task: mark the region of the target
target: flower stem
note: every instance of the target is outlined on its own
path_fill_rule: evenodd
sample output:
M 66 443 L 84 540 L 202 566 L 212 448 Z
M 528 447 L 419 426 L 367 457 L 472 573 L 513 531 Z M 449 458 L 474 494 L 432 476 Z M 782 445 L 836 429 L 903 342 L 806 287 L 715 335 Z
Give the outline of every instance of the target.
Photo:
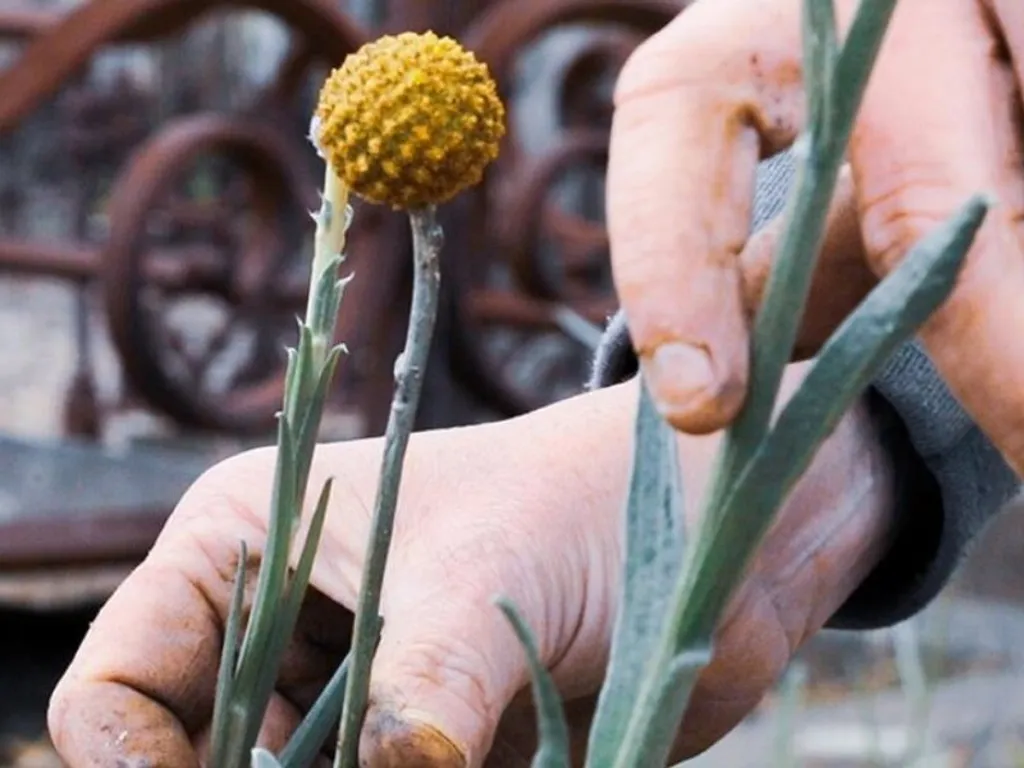
M 384 573 L 392 536 L 405 452 L 414 424 L 436 321 L 440 282 L 440 252 L 443 240 L 442 231 L 436 220 L 436 209 L 432 206 L 421 210 L 410 211 L 409 216 L 413 236 L 414 278 L 410 317 L 405 346 L 395 365 L 396 387 L 386 428 L 380 480 L 376 497 L 364 572 L 356 610 L 352 646 L 352 663 L 347 683 L 334 764 L 335 768 L 357 768 L 359 739 L 369 698 L 370 671 L 377 641 L 379 610 Z

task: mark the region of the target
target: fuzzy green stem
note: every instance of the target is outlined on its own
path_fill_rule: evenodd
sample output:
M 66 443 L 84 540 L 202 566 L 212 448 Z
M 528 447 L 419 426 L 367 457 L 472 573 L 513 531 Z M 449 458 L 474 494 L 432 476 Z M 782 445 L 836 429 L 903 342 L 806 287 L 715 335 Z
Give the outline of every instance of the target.
M 378 617 L 384 573 L 393 532 L 395 515 L 406 447 L 413 429 L 436 320 L 440 282 L 440 254 L 443 238 L 434 207 L 408 213 L 413 236 L 414 278 L 410 317 L 405 346 L 395 365 L 396 387 L 386 429 L 380 479 L 375 502 L 366 562 L 356 610 L 352 646 L 352 664 L 347 683 L 334 764 L 335 768 L 356 768 L 358 761 L 359 738 L 369 698 L 370 673 L 377 640 Z
M 313 362 L 316 367 L 322 366 L 331 345 L 336 319 L 336 310 L 332 314 L 330 306 L 325 306 L 323 293 L 316 290 L 326 270 L 331 269 L 344 250 L 352 213 L 349 204 L 349 190 L 328 163 L 325 169 L 321 207 L 315 216 L 316 226 L 314 237 L 314 256 L 311 267 L 310 284 L 305 317 L 313 335 Z
M 306 318 L 300 324 L 298 349 L 290 350 L 279 429 L 266 546 L 260 566 L 252 609 L 236 661 L 221 671 L 215 703 L 216 720 L 211 737 L 210 764 L 213 768 L 242 768 L 248 763 L 273 687 L 284 649 L 294 629 L 297 608 L 308 581 L 289 577 L 288 566 L 304 499 L 310 466 L 327 390 L 340 351 L 330 349 L 344 282 L 337 277 L 347 226 L 347 190 L 328 168 L 321 210 L 315 214 L 316 227 L 315 248 Z M 319 540 L 312 524 L 310 536 L 303 549 L 315 548 Z M 240 602 L 229 617 L 228 626 L 236 626 L 240 620 Z M 231 663 L 236 657 L 232 648 L 226 648 L 223 657 Z M 324 495 L 318 508 L 320 523 L 327 502 Z M 225 644 L 236 643 L 235 633 L 227 633 Z

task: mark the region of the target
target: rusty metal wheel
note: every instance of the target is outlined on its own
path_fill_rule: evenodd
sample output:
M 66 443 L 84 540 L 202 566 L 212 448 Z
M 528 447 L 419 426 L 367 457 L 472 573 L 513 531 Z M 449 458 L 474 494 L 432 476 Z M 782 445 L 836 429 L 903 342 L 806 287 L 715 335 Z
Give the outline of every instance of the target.
M 578 392 L 587 374 L 593 346 L 606 319 L 616 307 L 608 260 L 607 239 L 600 200 L 608 148 L 606 134 L 601 131 L 570 131 L 546 153 L 521 166 L 519 176 L 508 183 L 500 229 L 493 233 L 501 244 L 500 259 L 493 260 L 464 293 L 458 307 L 461 322 L 456 324 L 462 343 L 478 357 L 474 390 L 496 393 L 503 412 L 524 412 Z
M 102 278 L 110 330 L 129 388 L 147 403 L 186 427 L 241 433 L 260 432 L 271 428 L 283 394 L 284 344 L 295 344 L 295 320 L 305 298 L 304 239 L 310 235 L 305 209 L 312 186 L 297 170 L 303 163 L 281 134 L 252 121 L 211 114 L 174 120 L 137 152 L 115 185 L 109 208 L 110 230 L 103 261 Z
M 614 77 L 634 47 L 686 8 L 690 0 L 497 0 L 466 31 L 463 41 L 490 65 L 513 109 L 508 140 L 486 183 L 466 204 L 468 224 L 476 233 L 452 270 L 460 284 L 453 312 L 453 359 L 460 361 L 456 373 L 460 383 L 500 416 L 517 415 L 581 391 L 601 329 L 617 305 L 611 277 L 603 205 Z M 540 99 L 517 99 L 510 91 L 524 54 L 555 29 L 583 32 L 574 51 L 548 76 L 547 91 Z M 545 135 L 527 140 L 520 117 L 544 115 Z

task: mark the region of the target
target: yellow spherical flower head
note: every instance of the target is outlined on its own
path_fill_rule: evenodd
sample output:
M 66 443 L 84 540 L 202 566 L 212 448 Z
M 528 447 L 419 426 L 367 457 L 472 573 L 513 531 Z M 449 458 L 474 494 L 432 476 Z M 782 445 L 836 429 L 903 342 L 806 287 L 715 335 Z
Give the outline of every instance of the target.
M 487 165 L 496 158 L 505 129 L 505 111 L 487 67 L 453 40 L 430 33 L 385 36 L 362 47 L 330 74 L 321 91 L 312 133 L 322 155 L 340 177 L 355 193 L 370 201 L 404 209 L 415 209 L 444 202 L 479 182 Z

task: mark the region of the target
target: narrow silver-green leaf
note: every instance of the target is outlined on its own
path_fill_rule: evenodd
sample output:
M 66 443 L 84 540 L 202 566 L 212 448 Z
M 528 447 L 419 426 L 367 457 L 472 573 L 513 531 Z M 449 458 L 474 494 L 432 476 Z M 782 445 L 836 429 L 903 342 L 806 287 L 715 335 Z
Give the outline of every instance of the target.
M 751 473 L 779 484 L 778 495 L 784 496 L 809 463 L 818 445 L 835 427 L 842 416 L 867 387 L 875 374 L 897 347 L 911 336 L 945 300 L 953 289 L 962 264 L 987 213 L 990 203 L 984 196 L 974 196 L 952 217 L 919 242 L 889 276 L 878 285 L 827 341 L 800 387 L 783 409 L 774 428 L 757 454 L 758 470 Z
M 722 510 L 713 519 L 714 525 L 706 530 L 707 544 L 697 552 L 697 561 L 689 565 L 684 589 L 673 602 L 674 646 L 680 652 L 706 649 L 730 596 L 746 570 L 747 563 L 789 490 L 810 462 L 818 447 L 891 353 L 945 300 L 955 283 L 959 269 L 988 206 L 983 198 L 972 199 L 956 216 L 918 244 L 901 264 L 869 294 L 826 344 L 802 386 L 785 407 L 778 421 L 724 498 Z M 666 763 L 673 735 L 684 715 L 692 681 L 683 656 L 668 684 L 641 694 L 641 710 L 634 713 L 616 768 L 639 768 Z
M 287 535 L 298 500 L 296 493 L 297 483 L 293 431 L 286 414 L 279 414 L 278 444 L 266 549 L 259 573 L 252 612 L 242 645 L 240 677 L 251 672 L 256 673 L 265 661 L 264 654 L 268 633 L 273 625 L 275 612 L 283 594 L 288 557 L 291 543 Z
M 836 66 L 833 94 L 834 125 L 841 129 L 832 133 L 831 140 L 845 148 L 868 82 L 898 0 L 860 0 L 856 13 L 843 43 Z
M 289 619 L 297 616 L 308 585 L 325 522 L 327 510 L 333 485 L 333 478 L 329 478 L 324 484 L 310 520 L 310 524 L 296 568 L 289 585 L 281 614 L 286 624 Z
M 264 707 L 273 692 L 277 677 L 280 660 L 293 634 L 311 573 L 327 510 L 332 483 L 329 479 L 323 487 L 310 522 L 310 526 L 297 567 L 276 608 L 275 622 L 267 629 L 264 652 L 264 663 L 256 672 L 250 697 Z M 255 740 L 260 723 L 254 722 L 250 737 Z
M 307 320 L 309 326 L 316 332 L 322 329 L 334 327 L 339 309 L 345 281 L 338 281 L 337 274 L 343 259 L 339 254 L 330 261 L 320 275 L 314 287 L 314 299 L 311 316 Z
M 808 129 L 812 136 L 829 136 L 833 100 L 834 74 L 839 52 L 836 36 L 836 21 L 833 0 L 804 0 L 802 19 L 805 85 L 808 102 Z
M 299 341 L 296 350 L 289 351 L 289 366 L 286 373 L 286 378 L 284 404 L 284 411 L 292 425 L 297 424 L 297 416 L 300 405 L 304 401 L 313 385 L 314 363 L 312 356 L 312 337 L 310 329 L 307 325 L 300 323 L 298 328 L 299 332 Z
M 613 764 L 632 712 L 636 710 L 641 689 L 650 676 L 661 677 L 665 672 L 653 663 L 657 656 L 655 651 L 665 632 L 666 609 L 685 560 L 684 502 L 674 433 L 657 411 L 649 391 L 641 378 L 639 400 L 635 424 L 632 471 L 625 512 L 625 550 L 623 574 L 608 670 L 591 728 L 586 765 L 592 768 L 603 768 Z
M 337 366 L 344 347 L 338 344 L 329 351 L 319 372 L 318 378 L 304 402 L 304 413 L 300 416 L 299 427 L 297 434 L 297 460 L 300 477 L 307 476 L 314 451 L 325 405 Z
M 727 600 L 744 572 L 744 567 L 774 517 L 774 513 L 809 464 L 820 445 L 895 349 L 910 337 L 950 294 L 964 259 L 990 205 L 984 197 L 974 197 L 952 218 L 916 245 L 893 272 L 879 284 L 837 330 L 823 348 L 801 386 L 785 406 L 774 427 L 724 500 L 722 511 L 690 590 L 692 599 L 680 624 L 679 647 L 684 647 L 694 638 L 708 637 Z
M 246 543 L 243 539 L 240 543 L 239 556 L 225 628 L 215 698 L 214 711 L 211 723 L 211 765 L 222 765 L 224 750 L 233 747 L 225 741 L 229 732 L 227 728 L 227 716 L 230 708 L 234 702 L 236 666 L 243 607 L 245 580 L 245 571 L 248 555 Z
M 348 670 L 351 660 L 351 652 L 344 659 L 297 728 L 282 751 L 279 758 L 282 768 L 309 768 L 329 736 L 332 728 L 336 726 L 341 713 Z
M 691 649 L 668 658 L 660 676 L 651 678 L 630 718 L 614 763 L 614 768 L 644 768 L 666 765 L 673 745 L 677 737 L 688 702 L 700 673 L 711 660 L 711 649 L 708 645 Z
M 817 258 L 824 236 L 824 226 L 852 128 L 870 72 L 889 21 L 895 0 L 862 0 L 851 27 L 835 62 L 829 103 L 821 105 L 828 113 L 828 132 L 807 131 L 798 138 L 793 148 L 798 164 L 794 187 L 785 209 L 786 226 L 754 326 L 747 402 L 727 433 L 708 501 L 709 507 L 719 509 L 726 483 L 744 469 L 769 427 L 784 368 L 790 360 L 805 307 Z M 807 0 L 811 7 L 804 6 L 804 25 L 834 25 L 834 15 L 815 7 L 815 0 Z M 825 87 L 812 71 L 808 83 L 811 101 L 825 101 Z M 836 32 L 816 28 L 805 33 L 805 44 L 819 36 L 823 41 Z M 815 55 L 805 51 L 805 59 Z
M 538 747 L 531 763 L 531 768 L 571 768 L 570 747 L 568 727 L 560 698 L 553 680 L 541 661 L 536 642 L 532 632 L 512 602 L 500 596 L 494 602 L 504 614 L 524 649 L 532 680 L 532 690 L 538 725 Z

